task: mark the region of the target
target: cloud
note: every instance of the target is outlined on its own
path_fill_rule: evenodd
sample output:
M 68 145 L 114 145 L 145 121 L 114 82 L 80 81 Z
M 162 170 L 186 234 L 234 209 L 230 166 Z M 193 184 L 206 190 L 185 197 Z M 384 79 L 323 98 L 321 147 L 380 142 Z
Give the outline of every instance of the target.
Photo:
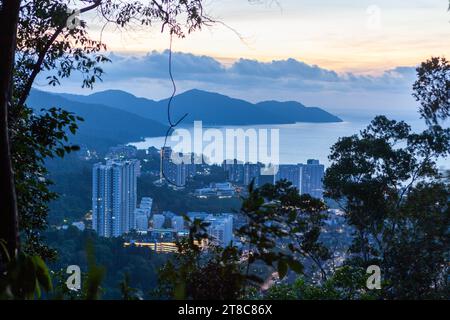
M 296 100 L 310 106 L 320 106 L 343 117 L 353 116 L 357 114 L 371 116 L 380 112 L 406 115 L 416 113 L 417 105 L 411 97 L 411 88 L 415 78 L 415 67 L 402 66 L 386 71 L 379 75 L 360 75 L 352 73 L 340 73 L 293 59 L 264 62 L 246 59 L 239 59 L 229 66 L 224 65 L 212 57 L 186 53 L 174 52 L 172 56 L 172 71 L 179 92 L 194 88 L 212 91 L 255 102 L 266 100 Z M 95 87 L 96 91 L 108 89 L 121 89 L 136 95 L 154 99 L 166 98 L 172 89 L 168 71 L 169 51 L 158 52 L 154 51 L 142 56 L 124 55 L 109 53 L 112 62 L 104 65 L 105 74 L 102 82 Z M 87 93 L 77 89 L 81 79 L 72 76 L 68 81 L 63 82 L 63 86 L 52 90 L 60 92 Z
M 105 66 L 106 76 L 108 78 L 114 79 L 126 77 L 127 78 L 168 78 L 169 55 L 169 51 L 162 52 L 154 51 L 143 56 L 123 56 L 112 53 L 109 57 L 113 63 Z M 187 53 L 173 53 L 172 58 L 172 70 L 183 79 L 192 79 L 199 75 L 219 74 L 224 72 L 224 67 L 216 60 L 210 57 L 204 56 L 198 56 Z
M 230 69 L 231 74 L 232 73 L 243 75 L 250 75 L 268 78 L 293 78 L 324 81 L 336 81 L 340 78 L 336 72 L 321 68 L 316 65 L 309 65 L 291 58 L 286 60 L 276 60 L 268 63 L 260 62 L 256 60 L 241 59 L 234 63 Z
M 269 62 L 261 62 L 256 60 L 240 59 L 233 63 L 230 67 L 226 67 L 217 60 L 211 57 L 175 52 L 172 56 L 172 69 L 174 77 L 179 80 L 213 83 L 218 85 L 245 88 L 264 85 L 279 86 L 307 91 L 319 91 L 326 90 L 330 91 L 355 90 L 386 90 L 393 91 L 404 90 L 410 86 L 414 78 L 415 70 L 411 67 L 399 67 L 385 72 L 379 76 L 372 76 L 356 75 L 351 73 L 339 74 L 335 71 L 326 69 L 316 65 L 310 65 L 292 58 L 285 60 L 276 60 Z M 168 51 L 160 52 L 154 51 L 143 56 L 134 56 L 111 54 L 112 63 L 105 66 L 105 81 L 116 81 L 135 78 L 148 79 L 168 79 Z

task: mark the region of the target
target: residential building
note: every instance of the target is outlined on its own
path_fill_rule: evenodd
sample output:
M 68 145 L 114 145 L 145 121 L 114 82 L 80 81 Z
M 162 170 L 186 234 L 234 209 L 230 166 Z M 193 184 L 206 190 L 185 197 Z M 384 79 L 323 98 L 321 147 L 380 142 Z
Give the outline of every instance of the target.
M 202 220 L 206 219 L 207 216 L 209 216 L 209 213 L 205 212 L 188 212 L 187 215 L 190 220 L 191 221 L 198 220 Z
M 125 145 L 117 145 L 119 146 L 110 147 L 108 152 L 106 156 L 109 159 L 128 159 L 136 157 L 137 152 L 137 148 L 135 146 Z
M 244 178 L 244 164 L 236 159 L 235 159 L 231 161 L 229 160 L 224 161 L 224 162 L 222 166 L 227 173 L 227 179 L 228 181 L 238 183 L 242 183 Z
M 173 216 L 171 220 L 171 224 L 172 230 L 173 228 L 176 232 L 180 232 L 186 229 L 185 228 L 184 220 L 183 216 L 176 215 L 178 216 Z
M 139 232 L 147 231 L 149 227 L 149 218 L 147 214 L 147 210 L 139 208 L 138 207 L 135 211 L 135 230 Z
M 295 165 L 280 165 L 278 166 L 278 170 L 275 176 L 274 181 L 275 182 L 282 180 L 286 180 L 292 183 L 292 185 L 298 189 L 300 194 L 301 192 L 301 187 L 302 169 L 302 165 L 297 165 L 293 164 Z
M 73 222 L 72 225 L 73 226 L 77 228 L 78 230 L 83 231 L 84 231 L 86 227 L 84 222 L 83 221 L 79 221 L 77 222 Z
M 164 215 L 160 214 L 154 214 L 152 219 L 153 221 L 153 229 L 159 229 L 163 228 L 166 219 Z
M 209 241 L 217 245 L 224 247 L 228 245 L 233 239 L 233 214 L 209 214 L 205 212 L 191 212 L 187 214 L 191 221 L 193 221 L 197 219 L 205 222 L 209 224 L 206 229 L 208 236 Z
M 140 204 L 140 208 L 145 210 L 149 213 L 147 213 L 148 217 L 150 217 L 153 203 L 153 199 L 149 197 L 143 197 L 141 200 Z
M 231 197 L 235 195 L 235 189 L 231 183 L 229 182 L 226 182 L 222 183 L 210 183 L 209 187 L 205 188 L 196 189 L 194 194 L 198 197 L 205 198 L 212 196 L 223 197 Z
M 233 239 L 233 216 L 229 214 L 225 214 L 215 215 L 212 214 L 206 217 L 205 222 L 209 223 L 209 226 L 207 227 L 207 231 L 209 238 L 209 240 L 218 245 L 224 247 L 230 244 Z
M 137 178 L 139 171 L 140 164 L 138 160 L 108 160 L 106 164 L 98 163 L 93 166 L 92 185 L 92 227 L 100 236 L 107 237 L 118 237 L 128 232 L 134 228 L 137 190 Z
M 305 163 L 301 165 L 302 169 L 301 190 L 301 194 L 309 194 L 313 197 L 321 199 L 323 198 L 323 184 L 324 172 L 325 170 L 323 165 L 319 163 L 319 160 L 308 159 L 306 166 Z
M 243 167 L 243 184 L 245 185 L 249 185 L 254 179 L 255 186 L 259 186 L 259 179 L 261 171 L 261 165 L 259 164 L 246 163 Z
M 140 232 L 147 231 L 149 227 L 149 219 L 151 215 L 152 206 L 153 202 L 153 199 L 149 197 L 143 197 L 141 200 L 139 207 L 135 209 L 135 223 L 134 228 L 138 231 Z
M 189 170 L 185 163 L 174 163 L 172 159 L 172 155 L 173 151 L 170 147 L 165 147 L 161 149 L 161 154 L 160 177 L 161 181 L 165 181 L 171 185 L 178 187 L 184 187 L 186 183 L 186 179 L 188 174 L 192 174 L 192 170 L 196 170 L 189 166 Z M 179 157 L 182 158 L 182 154 L 179 154 Z

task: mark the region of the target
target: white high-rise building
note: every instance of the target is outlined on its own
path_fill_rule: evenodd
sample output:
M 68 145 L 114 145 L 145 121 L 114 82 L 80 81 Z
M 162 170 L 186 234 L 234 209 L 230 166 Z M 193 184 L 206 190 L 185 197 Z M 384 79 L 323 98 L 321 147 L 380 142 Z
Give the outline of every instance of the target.
M 135 211 L 135 230 L 139 232 L 146 231 L 148 230 L 148 226 L 149 218 L 145 209 L 137 208 Z
M 153 199 L 149 197 L 144 197 L 141 199 L 140 206 L 135 211 L 135 223 L 134 228 L 138 231 L 147 231 L 149 226 L 148 225 L 149 219 L 151 215 L 151 214 Z
M 178 163 L 174 163 L 172 159 L 172 155 L 173 151 L 170 147 L 165 147 L 161 149 L 160 157 L 161 155 L 160 162 L 160 177 L 161 181 L 165 180 L 167 182 L 172 185 L 179 187 L 184 187 L 186 183 L 186 179 L 188 175 L 187 166 L 184 162 Z M 184 156 L 180 153 L 179 156 L 181 158 Z
M 163 226 L 165 222 L 165 216 L 160 214 L 154 214 L 153 217 L 153 228 L 156 229 L 161 229 Z
M 259 164 L 245 163 L 243 167 L 243 181 L 244 185 L 249 185 L 254 179 L 254 183 L 255 187 L 259 187 L 259 180 L 261 173 L 261 165 Z
M 92 208 L 93 216 L 92 227 L 100 236 L 107 237 L 118 237 L 128 232 L 134 228 L 137 190 L 137 177 L 139 173 L 140 164 L 138 160 L 130 160 L 124 161 L 114 160 L 110 160 L 105 164 L 98 163 L 93 166 L 92 187 Z
M 302 165 L 278 165 L 278 170 L 275 176 L 274 177 L 274 183 L 281 180 L 286 180 L 292 183 L 292 185 L 298 189 L 299 193 L 301 193 L 302 192 L 301 187 L 302 169 Z
M 184 222 L 184 218 L 181 216 L 177 215 L 171 218 L 171 223 L 172 229 L 173 229 L 177 232 L 184 231 L 185 227 Z
M 148 210 L 148 215 L 149 217 L 151 212 L 153 201 L 153 199 L 149 197 L 143 197 L 141 200 L 140 204 L 140 208 Z
M 307 164 L 302 164 L 301 194 L 310 194 L 312 197 L 322 199 L 323 197 L 323 184 L 324 172 L 325 170 L 323 165 L 318 162 L 320 161 L 311 159 L 307 160 Z
M 228 246 L 233 239 L 233 216 L 230 214 L 226 214 L 214 215 L 212 214 L 205 218 L 205 222 L 209 223 L 209 226 L 207 227 L 207 231 L 210 241 L 218 245 L 223 247 Z

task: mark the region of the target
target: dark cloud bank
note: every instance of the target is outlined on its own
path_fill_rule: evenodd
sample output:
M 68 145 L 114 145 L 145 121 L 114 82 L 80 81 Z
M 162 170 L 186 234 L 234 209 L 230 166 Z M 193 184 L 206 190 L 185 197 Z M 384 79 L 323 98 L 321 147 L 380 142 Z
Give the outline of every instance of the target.
M 310 106 L 320 106 L 339 115 L 366 116 L 373 116 L 374 114 L 390 112 L 394 114 L 405 115 L 416 112 L 417 106 L 411 96 L 411 87 L 415 77 L 415 67 L 399 67 L 389 70 L 378 76 L 366 76 L 349 73 L 340 73 L 292 59 L 263 62 L 246 59 L 239 59 L 229 66 L 225 66 L 212 57 L 195 55 L 187 53 L 173 53 L 172 62 L 173 72 L 179 91 L 195 88 L 212 91 L 256 102 L 266 100 L 296 100 Z M 136 95 L 156 99 L 163 98 L 170 93 L 171 85 L 168 74 L 168 51 L 160 52 L 154 51 L 143 56 L 123 55 L 113 53 L 109 54 L 112 63 L 104 65 L 105 74 L 103 83 L 97 86 L 95 90 L 118 89 L 128 91 Z M 56 91 L 80 93 L 78 79 L 72 78 Z

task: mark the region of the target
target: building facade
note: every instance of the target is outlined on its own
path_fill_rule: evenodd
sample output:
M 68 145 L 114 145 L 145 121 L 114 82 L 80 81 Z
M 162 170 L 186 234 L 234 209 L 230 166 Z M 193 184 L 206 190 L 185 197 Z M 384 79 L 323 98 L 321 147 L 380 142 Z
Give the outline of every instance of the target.
M 180 232 L 185 230 L 185 225 L 183 216 L 178 215 L 171 217 L 171 226 L 176 232 Z
M 249 185 L 253 180 L 255 187 L 259 186 L 259 179 L 261 172 L 261 165 L 259 164 L 245 163 L 243 167 L 243 181 L 244 185 Z
M 186 178 L 192 175 L 195 175 L 195 165 L 189 164 L 185 164 L 184 162 L 178 163 L 174 163 L 172 159 L 172 155 L 173 151 L 170 147 L 165 147 L 161 149 L 160 172 L 160 180 L 168 183 L 177 187 L 184 187 L 186 184 Z M 178 157 L 183 158 L 182 153 Z
M 143 232 L 148 230 L 149 226 L 149 219 L 151 215 L 152 206 L 153 202 L 153 199 L 149 197 L 143 197 L 141 200 L 139 208 L 135 208 L 135 222 L 134 229 L 139 232 Z
M 300 194 L 302 192 L 301 188 L 302 172 L 302 166 L 300 165 L 278 165 L 278 170 L 275 176 L 274 181 L 275 182 L 282 180 L 286 180 L 292 183 L 292 185 L 298 189 Z
M 323 199 L 323 193 L 324 191 L 323 186 L 324 172 L 325 170 L 324 165 L 319 163 L 319 160 L 308 159 L 306 166 L 305 164 L 301 165 L 302 169 L 301 194 L 308 194 L 315 198 Z
M 138 160 L 129 160 L 125 161 L 115 160 L 108 160 L 106 164 L 98 163 L 94 165 L 92 179 L 92 227 L 100 236 L 107 237 L 118 237 L 130 231 L 135 225 L 135 213 L 137 198 L 137 177 L 139 173 L 140 164 Z
M 163 228 L 163 227 L 165 223 L 166 217 L 164 215 L 160 214 L 154 214 L 153 217 L 153 229 L 159 229 Z
M 211 241 L 217 245 L 224 247 L 228 246 L 233 239 L 233 215 L 226 214 L 214 215 L 212 214 L 205 218 L 205 222 L 209 223 L 209 226 L 207 227 L 207 231 L 210 242 Z

